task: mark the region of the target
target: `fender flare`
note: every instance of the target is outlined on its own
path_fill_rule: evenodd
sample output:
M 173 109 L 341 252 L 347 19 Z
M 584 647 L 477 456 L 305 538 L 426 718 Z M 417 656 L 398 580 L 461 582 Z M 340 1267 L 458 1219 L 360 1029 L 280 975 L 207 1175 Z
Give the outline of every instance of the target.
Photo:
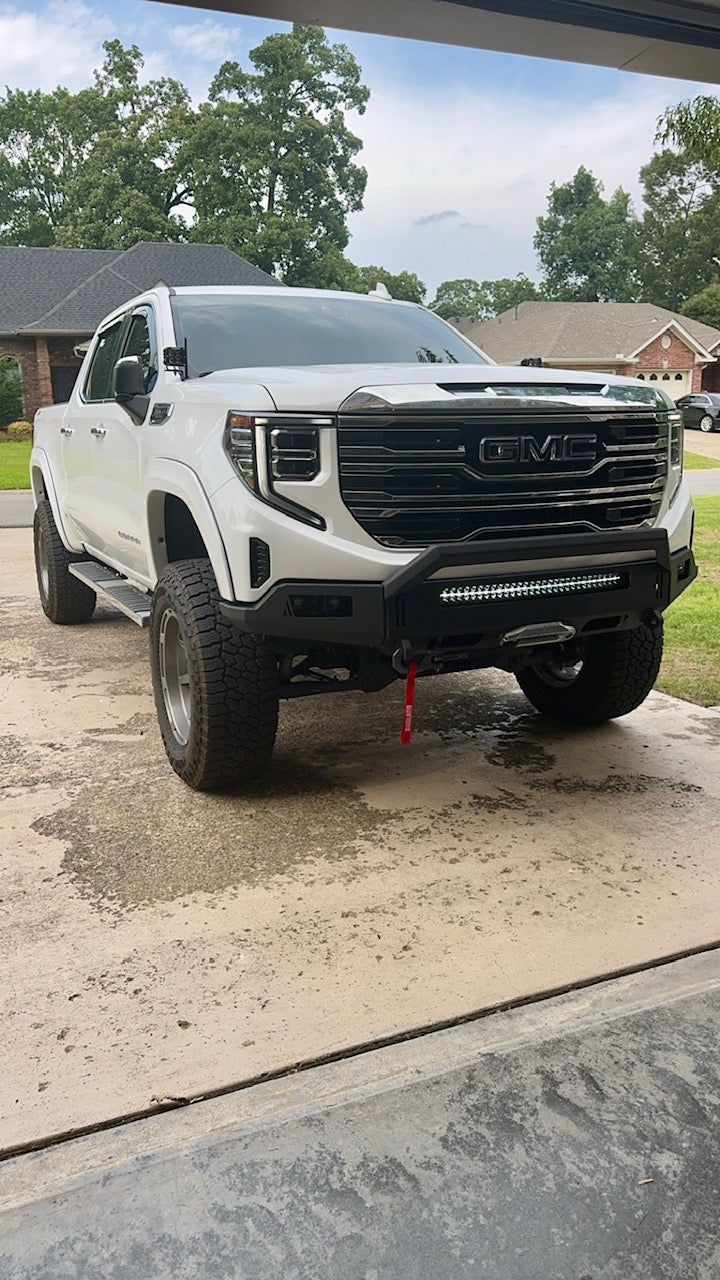
M 196 523 L 208 553 L 221 597 L 229 601 L 235 598 L 230 568 L 221 534 L 207 495 L 195 471 L 184 463 L 165 458 L 155 458 L 148 468 L 145 478 L 145 501 L 144 505 L 145 535 L 150 570 L 154 583 L 168 563 L 165 546 L 160 530 L 164 529 L 163 509 L 165 496 L 171 494 L 184 502 Z
M 60 505 L 48 455 L 44 449 L 34 446 L 31 452 L 30 465 L 30 476 L 31 486 L 35 507 L 44 499 L 49 501 L 56 526 L 61 539 L 67 551 L 75 553 L 84 551 L 82 542 L 73 539 L 69 536 Z M 42 486 L 38 481 L 38 472 L 42 478 Z

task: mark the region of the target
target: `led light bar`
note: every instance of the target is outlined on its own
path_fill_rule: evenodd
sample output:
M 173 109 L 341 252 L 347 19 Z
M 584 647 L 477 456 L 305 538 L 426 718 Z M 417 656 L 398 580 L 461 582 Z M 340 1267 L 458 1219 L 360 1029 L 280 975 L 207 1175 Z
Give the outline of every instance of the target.
M 567 595 L 616 589 L 623 584 L 624 575 L 614 572 L 588 572 L 562 576 L 543 577 L 514 581 L 501 581 L 468 584 L 443 588 L 438 596 L 442 604 L 450 605 Z

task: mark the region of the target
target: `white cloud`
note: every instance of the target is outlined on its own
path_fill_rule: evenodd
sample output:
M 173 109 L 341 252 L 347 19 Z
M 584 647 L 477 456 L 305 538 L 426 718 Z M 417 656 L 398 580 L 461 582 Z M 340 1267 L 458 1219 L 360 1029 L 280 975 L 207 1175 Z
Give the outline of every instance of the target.
M 207 19 L 201 22 L 174 27 L 170 32 L 171 43 L 185 55 L 201 61 L 219 64 L 228 58 L 237 57 L 237 47 L 241 44 L 240 31 L 237 26 L 231 27 L 226 24 Z
M 114 35 L 114 24 L 109 16 L 87 6 L 79 0 L 61 0 L 50 9 L 28 12 L 14 6 L 0 5 L 0 47 L 2 55 L 0 76 L 2 87 L 50 90 L 61 84 L 74 91 L 92 82 L 91 70 L 102 62 L 102 42 Z
M 354 262 L 376 261 L 392 270 L 412 269 L 429 285 L 430 297 L 439 281 L 466 276 L 480 279 L 516 275 L 520 270 L 537 279 L 538 269 L 532 242 L 537 217 L 545 212 L 550 183 L 566 183 L 583 163 L 603 183 L 606 198 L 620 185 L 630 192 L 637 209 L 640 205 L 639 170 L 653 155 L 656 120 L 668 104 L 700 93 L 703 87 L 647 77 L 619 75 L 616 94 L 572 107 L 548 98 L 470 91 L 428 93 L 427 87 L 400 95 L 392 89 L 375 89 L 365 116 L 352 119 L 351 126 L 365 141 L 360 159 L 369 173 L 364 211 L 349 220 L 353 236 L 347 253 Z M 457 209 L 459 220 L 427 223 L 427 209 Z

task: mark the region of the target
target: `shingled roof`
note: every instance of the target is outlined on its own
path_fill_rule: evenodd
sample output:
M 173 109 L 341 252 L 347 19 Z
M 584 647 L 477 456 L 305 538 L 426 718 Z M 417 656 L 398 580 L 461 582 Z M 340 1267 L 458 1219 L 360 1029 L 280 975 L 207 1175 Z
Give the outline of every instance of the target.
M 276 280 L 224 246 L 218 245 L 141 242 L 126 251 L 47 248 L 0 247 L 0 334 L 92 334 L 105 314 L 162 280 L 168 285 L 281 285 Z
M 715 349 L 720 343 L 720 331 L 661 307 L 647 303 L 558 302 L 526 301 L 485 322 L 457 321 L 458 328 L 498 363 L 516 363 L 523 358 L 540 356 L 546 363 L 560 364 L 564 361 L 610 363 L 633 357 L 671 324 L 688 335 L 700 353 L 716 355 Z

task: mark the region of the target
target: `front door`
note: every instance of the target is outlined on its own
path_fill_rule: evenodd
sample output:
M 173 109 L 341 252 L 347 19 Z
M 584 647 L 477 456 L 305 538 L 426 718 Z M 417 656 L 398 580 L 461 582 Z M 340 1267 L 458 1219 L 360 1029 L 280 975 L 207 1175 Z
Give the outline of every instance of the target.
M 64 466 L 64 507 L 80 540 L 87 546 L 96 545 L 96 536 L 103 503 L 95 482 L 95 450 L 99 432 L 102 428 L 103 411 L 111 405 L 111 372 L 118 354 L 125 323 L 124 317 L 106 326 L 97 336 L 90 362 L 82 386 L 78 385 L 73 393 L 63 425 L 62 453 Z
M 141 472 L 146 427 L 132 418 L 128 411 L 112 399 L 96 405 L 98 416 L 94 426 L 94 477 L 98 493 L 102 495 L 102 503 L 95 519 L 98 539 L 94 549 L 103 557 L 142 581 L 147 579 L 148 557 L 145 545 L 143 491 Z M 142 359 L 146 392 L 152 391 L 157 375 L 157 360 L 154 325 L 151 308 L 144 305 L 130 315 L 115 357 L 135 355 Z

